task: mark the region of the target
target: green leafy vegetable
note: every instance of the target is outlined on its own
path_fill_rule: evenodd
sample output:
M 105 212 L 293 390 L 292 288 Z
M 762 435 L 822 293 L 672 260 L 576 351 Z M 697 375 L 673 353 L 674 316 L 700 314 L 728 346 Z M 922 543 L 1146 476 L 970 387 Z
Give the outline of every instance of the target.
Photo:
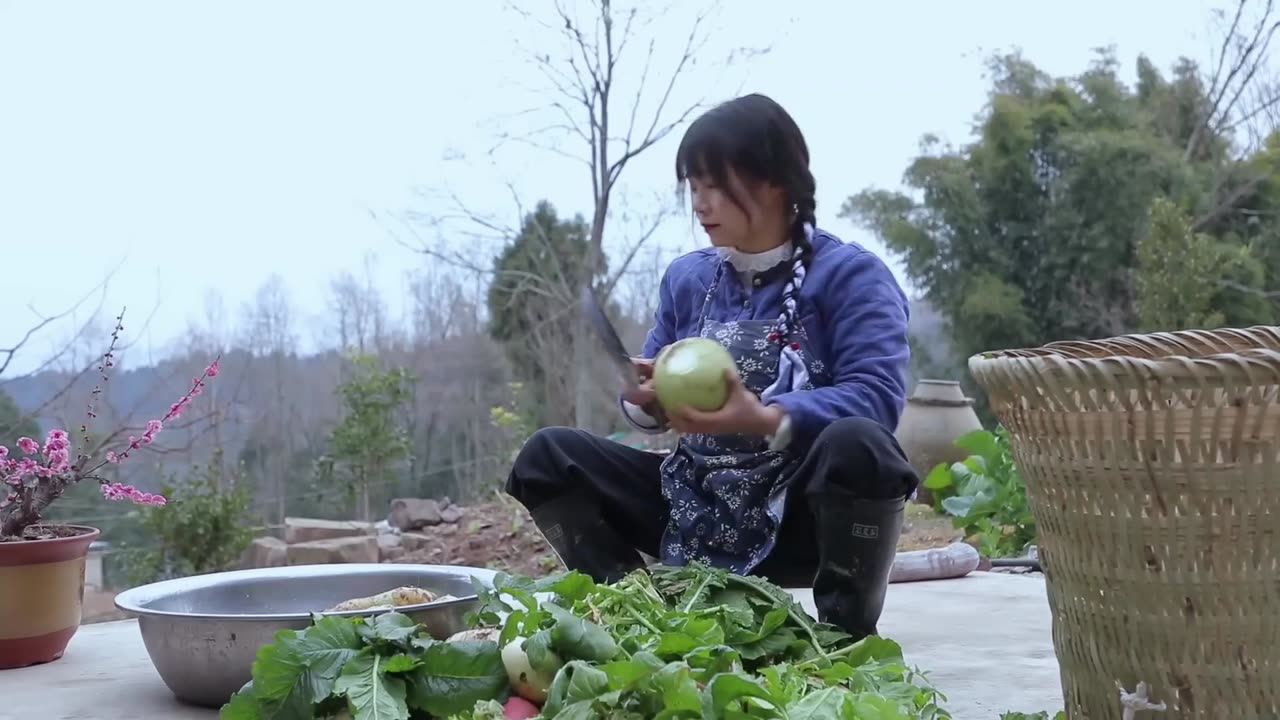
M 552 674 L 556 673 L 564 664 L 561 658 L 552 648 L 552 634 L 550 630 L 539 630 L 530 637 L 523 647 L 531 665 L 537 672 Z
M 459 641 L 448 643 L 434 643 L 421 654 L 420 669 L 410 680 L 410 706 L 437 716 L 446 716 L 465 711 L 473 707 L 477 701 L 494 699 L 503 696 L 508 686 L 508 679 L 501 660 L 497 644 L 490 641 Z
M 437 642 L 407 616 L 390 612 L 370 618 L 319 617 L 312 626 L 300 631 L 282 631 L 276 634 L 273 643 L 260 649 L 253 666 L 253 681 L 240 690 L 220 711 L 222 720 L 307 720 L 347 710 L 355 720 L 397 720 L 471 712 L 478 701 L 503 699 L 509 691 L 497 644 L 490 641 Z
M 1012 457 L 1005 431 L 1001 428 L 996 431 L 979 430 L 962 435 L 953 444 L 970 454 L 964 461 L 950 464 L 943 463 L 934 467 L 924 480 L 924 486 L 931 491 L 937 508 L 951 516 L 955 527 L 964 531 L 968 539 L 987 557 L 1019 556 L 1036 537 L 1035 521 L 1026 496 L 1026 488 Z
M 505 717 L 502 702 L 524 702 L 512 695 L 513 688 L 540 705 L 545 720 L 707 720 L 752 718 L 858 720 L 950 720 L 941 696 L 918 671 L 906 665 L 897 642 L 874 636 L 856 642 L 839 628 L 813 620 L 789 593 L 765 581 L 698 566 L 646 568 L 632 573 L 615 584 L 599 584 L 574 571 L 536 580 L 499 574 L 492 586 L 477 585 L 480 606 L 468 616 L 473 625 L 494 628 L 500 640 L 435 640 L 409 618 L 391 611 L 369 619 L 325 617 L 303 631 L 278 633 L 272 644 L 259 650 L 251 681 L 221 709 L 223 720 L 303 720 L 349 713 L 354 720 L 494 720 Z M 523 676 L 529 673 L 542 674 L 537 699 Z M 1048 716 L 1009 714 L 1003 720 L 1048 720 Z
M 406 702 L 406 686 L 403 678 L 388 675 L 385 666 L 387 660 L 367 649 L 355 657 L 344 666 L 334 688 L 334 694 L 348 697 L 354 720 L 407 720 L 409 712 Z
M 788 592 L 759 578 L 744 577 L 704 567 L 650 567 L 605 586 L 573 572 L 538 580 L 499 574 L 492 589 L 480 590 L 481 606 L 472 617 L 476 623 L 504 617 L 502 637 L 522 638 L 531 665 L 550 662 L 550 654 L 568 662 L 556 671 L 540 718 L 749 718 L 862 717 L 895 720 L 943 720 L 950 717 L 940 706 L 941 696 L 903 662 L 898 644 L 876 636 L 857 642 L 838 628 L 813 620 Z

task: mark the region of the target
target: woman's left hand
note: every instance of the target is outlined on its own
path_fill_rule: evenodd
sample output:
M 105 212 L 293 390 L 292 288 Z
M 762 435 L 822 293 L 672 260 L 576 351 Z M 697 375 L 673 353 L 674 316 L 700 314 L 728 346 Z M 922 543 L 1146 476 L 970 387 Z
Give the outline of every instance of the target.
M 726 370 L 726 376 L 729 392 L 726 402 L 720 409 L 707 412 L 688 407 L 665 409 L 671 427 L 682 433 L 705 434 L 729 434 L 734 433 L 771 435 L 776 432 L 783 415 L 779 408 L 764 405 L 757 396 L 744 386 L 739 375 L 734 370 Z

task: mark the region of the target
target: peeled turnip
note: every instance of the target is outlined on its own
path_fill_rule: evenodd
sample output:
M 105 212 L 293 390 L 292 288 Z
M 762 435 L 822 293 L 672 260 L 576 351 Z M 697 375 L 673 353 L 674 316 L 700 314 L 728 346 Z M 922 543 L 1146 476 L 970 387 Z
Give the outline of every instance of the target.
M 511 685 L 516 694 L 525 699 L 538 704 L 545 702 L 548 691 L 556 673 L 541 673 L 532 666 L 524 649 L 525 638 L 517 637 L 501 650 L 501 659 Z
M 506 702 L 503 707 L 504 717 L 508 720 L 526 720 L 537 717 L 540 713 L 540 708 L 522 697 L 516 696 L 512 696 Z
M 703 411 L 719 410 L 727 401 L 729 389 L 725 375 L 727 371 L 736 372 L 736 365 L 731 355 L 718 341 L 700 337 L 690 337 L 678 341 L 667 347 L 656 358 L 653 373 L 653 385 L 660 405 L 668 410 L 686 406 Z
M 324 612 L 343 612 L 357 610 L 375 610 L 392 609 L 398 607 L 435 602 L 438 598 L 435 594 L 421 588 L 408 586 L 397 588 L 369 597 L 346 600 L 330 608 Z

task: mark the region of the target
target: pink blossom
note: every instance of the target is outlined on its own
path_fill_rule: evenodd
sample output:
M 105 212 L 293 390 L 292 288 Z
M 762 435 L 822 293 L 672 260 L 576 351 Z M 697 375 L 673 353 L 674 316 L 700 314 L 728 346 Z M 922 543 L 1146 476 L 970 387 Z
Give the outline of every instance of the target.
M 166 499 L 161 495 L 143 492 L 132 486 L 116 482 L 118 483 L 106 483 L 101 486 L 102 494 L 106 500 L 118 501 L 127 499 L 138 505 L 145 505 L 162 506 L 166 504 Z
M 149 420 L 140 436 L 130 438 L 125 448 L 104 452 L 104 459 L 95 463 L 85 454 L 76 454 L 66 430 L 57 427 L 47 433 L 43 445 L 29 437 L 19 438 L 17 448 L 25 457 L 12 459 L 9 448 L 0 445 L 0 510 L 18 503 L 18 508 L 0 514 L 0 526 L 6 534 L 21 533 L 32 521 L 39 521 L 41 512 L 48 503 L 62 495 L 66 488 L 86 479 L 98 481 L 104 498 L 112 501 L 128 500 L 139 505 L 163 506 L 167 502 L 163 496 L 142 491 L 130 485 L 107 481 L 96 473 L 108 463 L 119 463 L 142 445 L 151 444 L 170 419 L 176 418 L 193 399 L 203 392 L 207 379 L 219 374 L 218 358 L 213 359 L 200 377 L 194 378 L 188 391 L 176 402 L 172 404 L 164 418 Z M 108 380 L 107 369 L 115 366 L 113 353 L 119 333 L 124 329 L 118 316 L 111 344 L 99 363 L 100 382 L 93 390 L 87 412 L 89 419 L 97 416 L 93 402 L 102 391 L 102 387 Z M 88 451 L 88 422 L 79 426 L 85 442 L 84 453 Z
M 67 432 L 61 429 L 54 429 L 48 433 L 43 453 L 47 460 L 47 469 L 50 475 L 60 473 L 68 469 L 70 465 L 70 444 Z

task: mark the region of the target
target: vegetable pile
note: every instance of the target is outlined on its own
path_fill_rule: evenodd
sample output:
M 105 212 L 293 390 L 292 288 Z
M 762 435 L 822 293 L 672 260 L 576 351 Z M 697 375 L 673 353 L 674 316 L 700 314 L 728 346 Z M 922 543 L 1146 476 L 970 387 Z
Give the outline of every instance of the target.
M 876 636 L 856 642 L 837 628 L 814 621 L 787 592 L 763 580 L 698 566 L 649 568 L 636 571 L 614 584 L 597 584 L 583 574 L 569 572 L 538 580 L 499 574 L 492 588 L 476 584 L 481 603 L 469 618 L 474 628 L 446 641 L 434 640 L 404 615 L 392 612 L 365 619 L 323 617 L 303 631 L 283 631 L 257 655 L 251 681 L 221 710 L 223 720 L 353 717 L 357 720 L 548 718 L 583 720 L 591 718 L 857 718 L 867 720 L 929 720 L 949 718 L 938 692 L 904 662 L 898 644 Z

